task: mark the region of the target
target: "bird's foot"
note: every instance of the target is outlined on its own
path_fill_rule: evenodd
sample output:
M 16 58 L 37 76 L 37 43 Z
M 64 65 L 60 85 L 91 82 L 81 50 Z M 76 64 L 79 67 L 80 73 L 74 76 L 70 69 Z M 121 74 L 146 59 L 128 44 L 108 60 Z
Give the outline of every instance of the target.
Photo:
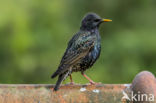
M 75 85 L 77 84 L 73 82 L 69 82 L 69 83 L 66 84 L 68 85 Z
M 94 82 L 90 82 L 90 85 L 98 85 L 103 84 L 99 82 L 99 83 Z
M 74 82 L 70 82 L 70 85 L 75 85 L 75 83 Z

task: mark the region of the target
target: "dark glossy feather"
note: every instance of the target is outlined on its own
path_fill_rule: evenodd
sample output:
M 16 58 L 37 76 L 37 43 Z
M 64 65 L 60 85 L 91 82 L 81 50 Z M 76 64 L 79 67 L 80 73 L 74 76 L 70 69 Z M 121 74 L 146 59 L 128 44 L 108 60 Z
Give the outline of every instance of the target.
M 63 56 L 60 64 L 57 70 L 52 76 L 52 78 L 53 78 L 62 73 L 68 70 L 70 66 L 71 66 L 77 63 L 81 59 L 88 54 L 91 49 L 92 48 L 93 48 L 96 38 L 96 36 L 95 35 L 91 37 L 90 35 L 89 37 L 90 33 L 86 32 L 87 33 L 83 32 L 80 32 L 77 34 L 69 41 L 68 46 L 65 53 L 64 52 L 64 56 Z

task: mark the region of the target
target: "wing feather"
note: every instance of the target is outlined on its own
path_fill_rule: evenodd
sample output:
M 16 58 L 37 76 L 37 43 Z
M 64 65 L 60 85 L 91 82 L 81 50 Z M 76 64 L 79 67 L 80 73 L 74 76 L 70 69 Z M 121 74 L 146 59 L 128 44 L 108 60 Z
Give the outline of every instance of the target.
M 65 53 L 64 52 L 64 56 L 63 56 L 59 66 L 57 70 L 53 75 L 55 74 L 55 76 L 56 76 L 65 72 L 69 69 L 70 69 L 70 67 L 79 61 L 88 54 L 90 50 L 94 47 L 94 43 L 96 38 L 92 37 L 90 37 L 88 36 L 87 38 L 83 39 L 83 36 L 76 35 L 69 41 L 68 46 Z

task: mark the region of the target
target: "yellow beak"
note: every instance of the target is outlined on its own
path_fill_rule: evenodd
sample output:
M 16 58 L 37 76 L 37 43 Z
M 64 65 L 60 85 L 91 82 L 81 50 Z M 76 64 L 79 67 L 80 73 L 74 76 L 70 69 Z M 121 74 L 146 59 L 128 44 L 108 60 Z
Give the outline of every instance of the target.
M 103 22 L 111 22 L 113 20 L 107 19 L 102 19 Z

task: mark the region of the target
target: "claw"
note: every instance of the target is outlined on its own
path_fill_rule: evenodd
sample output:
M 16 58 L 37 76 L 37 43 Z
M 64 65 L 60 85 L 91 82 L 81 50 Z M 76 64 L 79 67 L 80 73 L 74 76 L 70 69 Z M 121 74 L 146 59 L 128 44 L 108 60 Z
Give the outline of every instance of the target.
M 70 82 L 70 85 L 75 85 L 75 83 L 74 82 Z
M 90 85 L 100 85 L 102 83 L 90 82 Z

